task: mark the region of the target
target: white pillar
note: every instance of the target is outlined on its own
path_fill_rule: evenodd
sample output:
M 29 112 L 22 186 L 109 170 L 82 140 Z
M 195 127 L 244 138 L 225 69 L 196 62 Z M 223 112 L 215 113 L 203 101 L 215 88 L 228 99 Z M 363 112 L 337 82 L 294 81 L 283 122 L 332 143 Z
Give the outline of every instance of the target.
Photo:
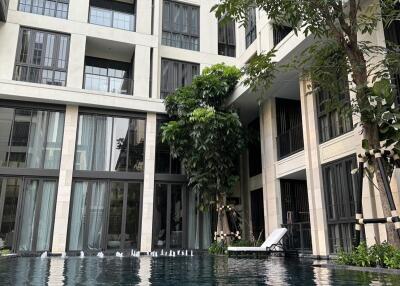
M 323 181 L 320 154 L 319 150 L 318 129 L 317 125 L 318 123 L 316 114 L 317 110 L 313 94 L 310 93 L 310 82 L 305 80 L 300 82 L 300 90 L 302 117 L 306 170 L 307 183 L 309 206 L 313 254 L 325 256 L 329 253 L 328 235 L 325 204 L 323 192 Z
M 70 1 L 69 6 L 69 8 L 68 19 L 73 21 L 86 23 L 88 22 L 89 8 L 90 4 L 90 0 L 80 0 L 78 1 Z
M 85 57 L 86 39 L 85 35 L 76 34 L 72 34 L 71 37 L 68 66 L 67 87 L 71 87 L 81 89 L 83 88 L 83 81 L 84 67 Z
M 62 150 L 59 175 L 58 187 L 55 218 L 54 225 L 52 251 L 54 253 L 60 253 L 66 250 L 67 233 L 70 201 L 72 182 L 76 137 L 78 121 L 78 106 L 67 106 L 66 108 Z
M 134 69 L 134 96 L 149 97 L 150 89 L 150 47 L 138 46 L 138 44 L 135 48 Z
M 136 14 L 136 32 L 144 34 L 151 34 L 152 20 L 152 0 L 140 0 L 142 1 L 137 1 Z
M 146 130 L 145 163 L 144 176 L 143 193 L 142 212 L 141 235 L 141 240 L 140 249 L 142 252 L 151 251 L 152 245 L 152 236 L 153 214 L 154 186 L 155 160 L 156 137 L 157 127 L 157 118 L 155 113 L 147 113 Z
M 274 230 L 280 227 L 282 222 L 281 204 L 280 183 L 279 179 L 276 178 L 276 173 L 275 164 L 277 161 L 277 148 L 276 139 L 277 135 L 276 118 L 276 111 L 275 98 L 268 98 L 263 104 L 262 106 L 260 122 L 261 134 L 263 181 L 263 191 L 264 213 L 265 231 L 266 237 Z

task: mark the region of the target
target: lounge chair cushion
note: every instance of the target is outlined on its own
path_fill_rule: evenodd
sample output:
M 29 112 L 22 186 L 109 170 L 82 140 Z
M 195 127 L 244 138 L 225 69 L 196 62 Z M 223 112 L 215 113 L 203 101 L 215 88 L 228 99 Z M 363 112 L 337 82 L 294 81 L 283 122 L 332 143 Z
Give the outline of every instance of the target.
M 275 230 L 267 237 L 267 238 L 265 242 L 259 247 L 228 247 L 228 251 L 240 251 L 251 252 L 266 251 L 280 242 L 284 236 L 286 234 L 287 230 L 286 228 L 280 228 Z

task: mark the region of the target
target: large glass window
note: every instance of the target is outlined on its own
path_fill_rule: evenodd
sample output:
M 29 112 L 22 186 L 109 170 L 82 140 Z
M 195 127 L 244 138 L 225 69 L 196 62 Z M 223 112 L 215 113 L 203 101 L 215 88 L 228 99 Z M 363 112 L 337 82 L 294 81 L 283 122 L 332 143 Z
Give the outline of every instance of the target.
M 17 50 L 16 61 L 14 75 L 14 80 L 46 84 L 51 85 L 65 86 L 66 82 L 68 61 L 67 61 L 69 50 L 69 43 L 70 37 L 67 35 L 54 33 L 26 28 L 20 28 L 19 43 Z
M 60 162 L 63 133 L 64 123 L 64 113 L 56 111 L 37 110 L 17 108 L 0 107 L 0 167 L 21 168 L 33 168 L 58 169 Z
M 351 116 L 341 112 L 341 108 L 334 108 L 337 102 L 344 105 L 350 104 L 350 97 L 347 86 L 347 81 L 343 81 L 343 88 L 344 92 L 338 95 L 338 98 L 335 98 L 331 93 L 321 89 L 317 93 L 318 116 L 319 128 L 319 135 L 320 143 L 325 142 L 353 130 L 353 125 Z
M 101 59 L 89 57 L 86 57 L 85 64 L 84 87 L 86 89 L 93 90 L 116 93 L 121 94 L 133 94 L 133 82 L 130 70 L 131 72 L 132 67 L 130 63 L 120 62 Z
M 247 23 L 245 27 L 245 34 L 246 48 L 247 48 L 254 42 L 257 37 L 256 18 L 256 9 L 255 7 L 251 7 L 248 11 L 247 16 Z
M 10 177 L 6 178 L 0 178 L 0 238 L 6 247 L 15 251 L 50 251 L 51 239 L 54 217 L 56 199 L 57 181 L 49 179 L 29 179 L 15 178 Z
M 355 188 L 357 181 L 353 176 L 351 172 L 356 166 L 356 162 L 355 157 L 352 156 L 323 166 L 323 173 L 325 202 L 327 215 L 329 243 L 331 252 L 337 252 L 342 249 L 348 251 L 352 249 L 352 240 L 354 236 L 355 201 L 356 196 L 355 192 Z
M 155 172 L 163 174 L 180 174 L 182 173 L 180 160 L 172 157 L 170 151 L 170 146 L 166 143 L 162 142 L 162 138 L 161 129 L 162 124 L 166 122 L 165 120 L 157 120 L 157 126 L 156 149 L 156 153 Z
M 37 14 L 55 17 L 60 18 L 67 19 L 68 16 L 69 0 L 19 0 L 19 8 L 18 6 L 19 11 L 27 12 Z
M 121 1 L 90 0 L 89 23 L 104 26 L 131 31 L 135 31 L 135 4 L 132 4 Z
M 199 51 L 200 47 L 200 30 L 199 7 L 194 6 L 175 1 L 163 0 L 163 7 L 162 42 L 163 45 L 192 50 Z
M 220 55 L 234 57 L 236 56 L 236 43 L 235 26 L 235 22 L 233 21 L 226 22 L 222 21 L 221 20 L 218 24 L 218 54 Z
M 178 61 L 167 59 L 162 59 L 161 66 L 162 71 L 161 78 L 161 98 L 164 98 L 170 94 L 176 91 L 178 88 L 189 85 L 191 84 L 194 77 L 198 75 L 200 69 L 199 64 Z
M 137 249 L 139 244 L 140 209 L 141 203 L 141 183 L 117 181 L 75 181 L 73 185 L 73 198 L 71 202 L 70 219 L 68 245 L 68 250 L 73 251 L 85 250 L 120 249 Z
M 144 166 L 145 121 L 145 119 L 133 118 L 114 117 L 101 115 L 81 114 L 79 117 L 79 123 L 75 161 L 75 170 L 88 171 L 104 171 L 135 172 L 143 172 Z

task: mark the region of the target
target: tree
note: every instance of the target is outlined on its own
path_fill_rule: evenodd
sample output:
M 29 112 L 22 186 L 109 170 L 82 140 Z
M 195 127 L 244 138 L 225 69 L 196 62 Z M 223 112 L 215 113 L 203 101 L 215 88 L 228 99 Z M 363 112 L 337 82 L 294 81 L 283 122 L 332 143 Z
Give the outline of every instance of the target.
M 178 157 L 182 160 L 186 174 L 189 180 L 189 187 L 199 195 L 201 211 L 212 205 L 218 209 L 218 219 L 217 232 L 230 233 L 226 210 L 226 197 L 233 189 L 239 179 L 236 169 L 238 157 L 244 148 L 245 144 L 244 130 L 238 115 L 233 108 L 224 105 L 225 101 L 231 94 L 241 76 L 241 72 L 237 68 L 227 66 L 223 64 L 219 64 L 204 69 L 201 75 L 195 78 L 190 86 L 180 88 L 174 93 L 168 96 L 165 101 L 166 111 L 172 120 L 162 126 L 162 140 L 170 145 L 172 156 Z
M 371 1 L 359 0 L 252 0 L 223 0 L 212 9 L 217 16 L 235 20 L 245 25 L 247 12 L 250 7 L 255 6 L 266 13 L 273 22 L 292 27 L 295 33 L 302 32 L 315 38 L 318 43 L 306 49 L 301 56 L 296 58 L 290 66 L 303 69 L 304 74 L 312 78 L 314 92 L 318 89 L 328 89 L 330 93 L 339 93 L 344 88 L 337 76 L 351 74 L 350 90 L 355 93 L 355 99 L 348 108 L 349 112 L 359 116 L 364 139 L 362 143 L 363 147 L 369 150 L 384 147 L 393 147 L 396 153 L 400 155 L 399 108 L 394 106 L 395 92 L 390 80 L 393 74 L 400 73 L 399 46 L 389 45 L 385 47 L 377 46 L 370 42 L 361 40 L 361 36 L 371 34 L 382 21 L 387 26 L 395 19 L 399 19 L 398 0 L 375 0 Z M 273 74 L 277 69 L 282 68 L 273 62 L 274 50 L 254 57 L 245 68 L 248 77 L 245 83 L 255 88 L 262 86 L 267 89 L 273 80 Z M 391 214 L 381 177 L 376 176 L 379 193 L 381 198 L 384 215 L 389 218 Z M 392 224 L 386 224 L 388 241 L 400 248 L 400 241 Z M 377 164 L 374 159 L 371 163 L 373 172 L 378 172 Z M 368 61 L 371 57 L 377 62 Z

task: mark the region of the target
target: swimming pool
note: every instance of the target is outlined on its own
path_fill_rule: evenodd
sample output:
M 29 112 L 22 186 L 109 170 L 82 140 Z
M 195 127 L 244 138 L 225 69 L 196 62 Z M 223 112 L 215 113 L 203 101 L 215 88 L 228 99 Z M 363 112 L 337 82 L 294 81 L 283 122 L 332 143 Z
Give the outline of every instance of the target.
M 333 270 L 312 266 L 313 260 L 274 257 L 263 259 L 252 259 L 219 257 L 204 255 L 191 257 L 155 257 L 143 256 L 139 258 L 126 258 L 106 257 L 102 259 L 95 257 L 86 257 L 82 259 L 78 257 L 69 257 L 65 259 L 55 257 L 43 259 L 35 257 L 24 257 L 0 259 L 0 285 L 138 285 L 308 285 L 400 285 L 400 276 L 340 270 Z

